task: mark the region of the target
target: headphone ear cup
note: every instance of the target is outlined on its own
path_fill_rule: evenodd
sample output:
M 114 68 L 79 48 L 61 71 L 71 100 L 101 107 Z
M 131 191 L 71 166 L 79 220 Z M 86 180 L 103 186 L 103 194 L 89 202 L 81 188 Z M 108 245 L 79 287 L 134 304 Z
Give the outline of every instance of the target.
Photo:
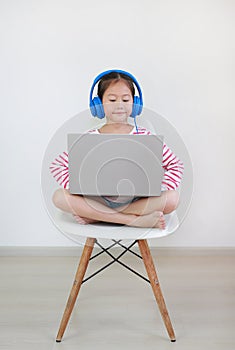
M 138 103 L 137 101 L 136 106 L 138 106 L 138 110 L 137 115 L 140 115 L 142 111 L 143 107 L 143 103 L 141 101 L 140 97 L 137 96 Z
M 100 104 L 96 106 L 97 112 L 97 116 L 99 119 L 103 119 L 105 117 L 104 108 L 103 110 L 103 106 L 104 105 Z
M 91 111 L 92 115 L 96 117 L 96 116 L 101 119 L 104 118 L 105 115 L 101 99 L 98 97 L 94 97 L 94 99 L 92 100 Z
M 139 97 L 138 96 L 134 96 L 133 105 L 131 117 L 135 117 L 141 113 L 142 109 L 141 101 Z
M 90 103 L 90 109 L 92 116 L 94 116 L 95 118 L 96 114 L 96 108 L 93 102 L 93 100 L 91 100 Z

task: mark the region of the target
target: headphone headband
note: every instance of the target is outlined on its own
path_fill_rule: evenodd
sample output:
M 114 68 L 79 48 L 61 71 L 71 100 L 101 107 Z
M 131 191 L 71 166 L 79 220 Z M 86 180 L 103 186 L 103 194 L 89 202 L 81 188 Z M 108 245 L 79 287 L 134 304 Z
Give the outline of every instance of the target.
M 108 70 L 101 73 L 96 77 L 92 85 L 90 92 L 90 104 L 91 112 L 93 116 L 97 116 L 100 118 L 104 118 L 103 111 L 102 103 L 99 99 L 98 102 L 98 111 L 97 108 L 97 101 L 98 97 L 93 98 L 93 93 L 95 86 L 102 78 L 110 73 L 120 73 L 129 77 L 133 82 L 138 90 L 139 96 L 134 96 L 133 111 L 131 116 L 134 117 L 139 114 L 141 113 L 143 106 L 143 101 L 142 92 L 140 86 L 138 82 L 133 75 L 127 72 L 122 70 L 118 70 L 114 69 L 115 70 Z

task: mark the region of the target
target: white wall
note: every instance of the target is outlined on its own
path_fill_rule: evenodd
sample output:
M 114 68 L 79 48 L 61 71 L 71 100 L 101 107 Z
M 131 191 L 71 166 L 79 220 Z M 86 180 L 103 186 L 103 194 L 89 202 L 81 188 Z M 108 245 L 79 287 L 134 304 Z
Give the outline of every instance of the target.
M 74 244 L 60 233 L 52 224 L 43 206 L 40 184 L 40 175 L 43 156 L 48 143 L 56 130 L 71 117 L 87 108 L 90 85 L 96 75 L 106 69 L 119 68 L 132 72 L 141 83 L 144 93 L 145 105 L 167 118 L 177 129 L 186 144 L 194 165 L 194 198 L 187 217 L 175 235 L 160 240 L 156 243 L 161 246 L 235 246 L 235 238 L 233 226 L 234 196 L 233 176 L 234 172 L 234 104 L 231 97 L 234 90 L 234 2 L 226 0 L 215 1 L 209 0 L 186 1 L 122 0 L 115 2 L 104 0 L 96 1 L 63 0 L 59 1 L 47 0 L 34 1 L 30 0 L 1 0 L 0 7 L 1 52 L 0 57 L 1 81 L 1 173 L 1 221 L 0 246 L 69 246 Z

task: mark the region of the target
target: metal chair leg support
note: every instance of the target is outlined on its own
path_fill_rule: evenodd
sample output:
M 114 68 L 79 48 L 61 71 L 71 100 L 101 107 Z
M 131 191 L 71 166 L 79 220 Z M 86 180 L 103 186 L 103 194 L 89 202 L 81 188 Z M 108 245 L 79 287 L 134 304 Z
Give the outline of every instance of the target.
M 152 288 L 153 292 L 157 302 L 160 312 L 168 333 L 170 338 L 172 342 L 176 341 L 176 338 L 174 332 L 168 312 L 166 306 L 160 286 L 157 275 L 153 260 L 151 254 L 150 250 L 148 246 L 147 240 L 138 240 L 138 243 L 139 247 L 145 266 L 148 275 Z

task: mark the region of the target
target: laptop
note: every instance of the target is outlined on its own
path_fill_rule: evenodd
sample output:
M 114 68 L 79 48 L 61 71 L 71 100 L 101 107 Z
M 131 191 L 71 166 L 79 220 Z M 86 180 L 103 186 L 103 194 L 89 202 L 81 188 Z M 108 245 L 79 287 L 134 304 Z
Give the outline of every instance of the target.
M 161 185 L 164 171 L 162 167 L 163 145 L 163 137 L 156 135 L 140 135 L 118 134 L 68 134 L 68 147 L 70 194 L 76 194 L 98 196 L 137 196 L 142 197 L 157 196 L 161 196 Z

